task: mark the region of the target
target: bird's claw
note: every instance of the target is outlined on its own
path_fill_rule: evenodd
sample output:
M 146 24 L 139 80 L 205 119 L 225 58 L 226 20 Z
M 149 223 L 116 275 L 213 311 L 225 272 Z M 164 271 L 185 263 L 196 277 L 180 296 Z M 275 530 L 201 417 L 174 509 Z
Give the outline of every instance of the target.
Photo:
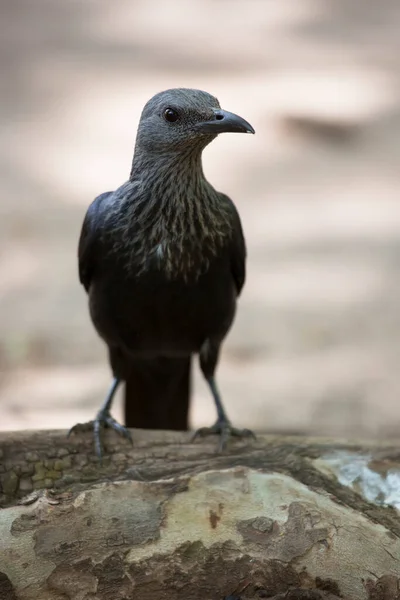
M 255 440 L 256 438 L 255 434 L 250 429 L 240 429 L 233 427 L 229 421 L 217 421 L 212 427 L 202 427 L 195 432 L 192 438 L 192 443 L 199 437 L 204 437 L 208 435 L 219 435 L 220 437 L 218 447 L 218 452 L 223 451 L 230 437 L 248 438 L 250 437 Z
M 101 463 L 104 452 L 104 447 L 102 441 L 102 430 L 106 427 L 113 429 L 120 435 L 126 439 L 132 444 L 133 442 L 132 436 L 130 432 L 127 428 L 120 424 L 112 417 L 108 411 L 100 411 L 94 420 L 86 423 L 79 423 L 73 426 L 68 432 L 67 437 L 68 437 L 73 433 L 78 433 L 84 431 L 93 430 L 95 451 Z

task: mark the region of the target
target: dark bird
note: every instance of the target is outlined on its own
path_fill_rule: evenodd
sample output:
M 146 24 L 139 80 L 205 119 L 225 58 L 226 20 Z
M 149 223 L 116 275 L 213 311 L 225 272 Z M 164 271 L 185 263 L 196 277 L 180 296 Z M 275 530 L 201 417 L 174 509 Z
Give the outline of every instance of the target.
M 239 116 L 221 109 L 218 100 L 206 92 L 193 89 L 171 89 L 155 95 L 144 107 L 138 129 L 130 179 L 115 191 L 101 194 L 90 205 L 84 220 L 78 248 L 80 280 L 88 293 L 90 314 L 95 328 L 108 347 L 110 363 L 114 378 L 106 400 L 93 422 L 96 453 L 102 457 L 101 430 L 106 425 L 131 440 L 127 427 L 180 430 L 188 429 L 191 357 L 199 353 L 201 369 L 213 396 L 217 411 L 217 421 L 212 427 L 199 429 L 195 435 L 219 434 L 221 449 L 230 436 L 252 436 L 250 430 L 238 430 L 232 426 L 223 407 L 215 378 L 215 373 L 221 345 L 233 322 L 237 300 L 245 281 L 246 247 L 238 211 L 228 196 L 215 190 L 205 178 L 202 167 L 202 151 L 218 134 L 226 132 L 254 133 L 252 126 Z M 109 414 L 114 394 L 121 382 L 125 382 L 125 428 Z

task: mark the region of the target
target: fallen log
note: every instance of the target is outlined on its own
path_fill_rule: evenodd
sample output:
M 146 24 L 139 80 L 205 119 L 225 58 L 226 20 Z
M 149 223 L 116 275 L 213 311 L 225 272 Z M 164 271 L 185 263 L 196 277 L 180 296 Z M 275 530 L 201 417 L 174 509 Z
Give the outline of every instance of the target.
M 133 447 L 112 432 L 105 434 L 108 453 L 101 466 L 94 455 L 90 432 L 67 439 L 64 431 L 0 433 L 0 600 L 166 600 L 177 599 L 268 598 L 276 600 L 400 600 L 400 589 L 400 481 L 400 449 L 394 445 L 296 437 L 259 436 L 256 442 L 234 442 L 222 454 L 216 454 L 216 440 L 208 439 L 192 443 L 187 433 L 135 431 Z

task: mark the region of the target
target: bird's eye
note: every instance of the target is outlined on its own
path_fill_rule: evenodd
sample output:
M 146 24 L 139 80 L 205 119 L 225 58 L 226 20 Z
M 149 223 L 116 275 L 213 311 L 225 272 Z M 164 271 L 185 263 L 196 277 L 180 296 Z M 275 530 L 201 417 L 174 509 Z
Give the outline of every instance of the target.
M 173 123 L 177 121 L 179 118 L 179 113 L 175 110 L 171 108 L 167 108 L 164 112 L 163 114 L 164 118 L 167 122 Z

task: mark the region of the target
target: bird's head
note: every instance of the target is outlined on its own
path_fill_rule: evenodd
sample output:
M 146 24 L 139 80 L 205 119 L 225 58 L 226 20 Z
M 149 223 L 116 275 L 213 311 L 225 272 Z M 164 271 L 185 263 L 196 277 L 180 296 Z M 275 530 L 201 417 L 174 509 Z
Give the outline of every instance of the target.
M 224 132 L 255 133 L 253 127 L 241 117 L 221 109 L 218 100 L 210 94 L 200 90 L 179 88 L 171 89 L 158 93 L 147 102 L 142 113 L 138 129 L 136 144 L 137 150 L 153 153 L 184 152 L 197 148 L 201 150 L 219 134 Z

